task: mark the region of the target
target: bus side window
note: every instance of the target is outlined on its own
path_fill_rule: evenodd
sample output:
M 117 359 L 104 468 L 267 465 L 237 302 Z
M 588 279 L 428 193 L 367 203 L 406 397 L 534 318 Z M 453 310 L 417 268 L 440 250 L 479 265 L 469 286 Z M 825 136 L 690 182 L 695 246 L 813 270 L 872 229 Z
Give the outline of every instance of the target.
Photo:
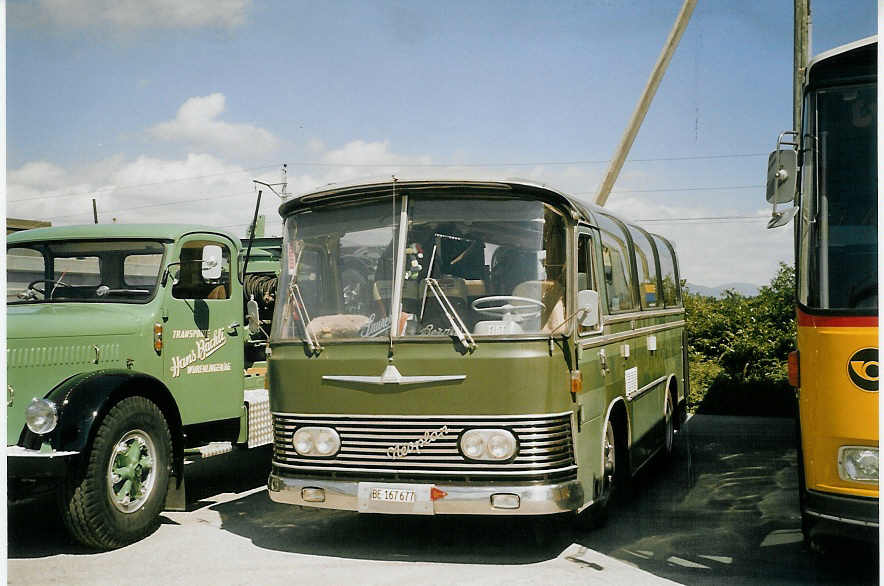
M 625 231 L 612 219 L 599 213 L 597 219 L 601 233 L 601 239 L 604 277 L 607 295 L 608 312 L 618 312 L 629 311 L 638 309 L 634 294 L 632 279 L 630 246 Z
M 578 242 L 577 273 L 577 290 L 579 291 L 592 288 L 591 267 L 591 263 L 589 256 L 591 248 L 589 236 L 585 234 L 580 234 Z
M 652 237 L 657 248 L 659 261 L 661 282 L 662 282 L 662 297 L 665 307 L 675 307 L 681 305 L 680 285 L 676 269 L 675 256 L 668 242 L 660 236 L 654 234 Z
M 630 225 L 629 229 L 634 245 L 635 259 L 639 282 L 639 292 L 642 309 L 648 309 L 664 306 L 659 300 L 659 294 L 657 290 L 657 263 L 653 245 L 648 234 L 639 228 Z

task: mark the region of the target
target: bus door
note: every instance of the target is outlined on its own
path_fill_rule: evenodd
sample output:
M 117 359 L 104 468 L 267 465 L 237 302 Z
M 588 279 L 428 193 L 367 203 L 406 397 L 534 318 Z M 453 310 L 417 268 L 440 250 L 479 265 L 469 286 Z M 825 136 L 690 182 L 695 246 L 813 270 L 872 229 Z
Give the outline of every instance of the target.
M 240 288 L 233 289 L 235 272 L 231 270 L 231 243 L 225 239 L 208 235 L 194 235 L 181 240 L 178 254 L 169 265 L 170 276 L 165 291 L 163 334 L 163 363 L 167 373 L 164 379 L 180 405 L 182 421 L 185 425 L 199 421 L 212 421 L 239 417 L 242 404 L 243 375 L 242 304 Z

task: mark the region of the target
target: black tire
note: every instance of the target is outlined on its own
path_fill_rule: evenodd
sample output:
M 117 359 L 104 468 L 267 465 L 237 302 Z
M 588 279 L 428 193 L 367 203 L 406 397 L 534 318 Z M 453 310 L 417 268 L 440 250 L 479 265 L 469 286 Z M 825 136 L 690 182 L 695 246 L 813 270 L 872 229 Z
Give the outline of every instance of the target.
M 607 522 L 610 503 L 623 482 L 618 478 L 627 472 L 622 469 L 623 459 L 619 454 L 621 443 L 618 438 L 613 422 L 609 419 L 606 424 L 605 430 L 602 439 L 602 448 L 603 466 L 601 488 L 595 503 L 576 516 L 578 525 L 584 529 L 595 529 L 604 526 Z
M 671 459 L 674 451 L 675 431 L 675 421 L 676 417 L 675 410 L 675 405 L 672 392 L 667 388 L 664 402 L 664 421 L 663 458 L 666 463 Z
M 136 396 L 127 398 L 114 405 L 100 423 L 91 445 L 83 455 L 80 466 L 70 472 L 62 488 L 60 506 L 66 527 L 76 540 L 87 546 L 102 549 L 118 548 L 141 539 L 155 530 L 159 523 L 159 514 L 163 509 L 169 480 L 172 449 L 171 436 L 165 419 L 157 406 L 146 398 Z

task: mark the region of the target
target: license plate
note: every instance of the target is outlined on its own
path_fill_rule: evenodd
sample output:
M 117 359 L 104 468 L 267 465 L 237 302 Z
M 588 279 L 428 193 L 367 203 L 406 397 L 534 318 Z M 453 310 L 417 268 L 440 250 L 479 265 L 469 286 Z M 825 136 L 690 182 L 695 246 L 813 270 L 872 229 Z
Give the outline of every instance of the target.
M 364 513 L 411 514 L 434 514 L 433 504 L 430 498 L 430 491 L 431 485 L 412 484 L 376 483 L 362 482 L 358 486 L 358 511 Z
M 369 496 L 371 501 L 406 503 L 415 503 L 415 491 L 412 490 L 381 488 L 372 488 Z

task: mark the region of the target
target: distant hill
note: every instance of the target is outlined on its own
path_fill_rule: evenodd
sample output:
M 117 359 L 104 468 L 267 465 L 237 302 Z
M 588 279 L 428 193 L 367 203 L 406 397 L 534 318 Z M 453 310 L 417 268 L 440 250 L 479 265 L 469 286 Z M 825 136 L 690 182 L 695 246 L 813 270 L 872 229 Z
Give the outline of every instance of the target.
M 742 295 L 749 297 L 757 295 L 759 290 L 759 286 L 748 283 L 728 283 L 713 287 L 698 285 L 688 282 L 685 287 L 692 293 L 699 294 L 703 296 L 718 298 L 723 297 L 726 290 L 732 290 Z

